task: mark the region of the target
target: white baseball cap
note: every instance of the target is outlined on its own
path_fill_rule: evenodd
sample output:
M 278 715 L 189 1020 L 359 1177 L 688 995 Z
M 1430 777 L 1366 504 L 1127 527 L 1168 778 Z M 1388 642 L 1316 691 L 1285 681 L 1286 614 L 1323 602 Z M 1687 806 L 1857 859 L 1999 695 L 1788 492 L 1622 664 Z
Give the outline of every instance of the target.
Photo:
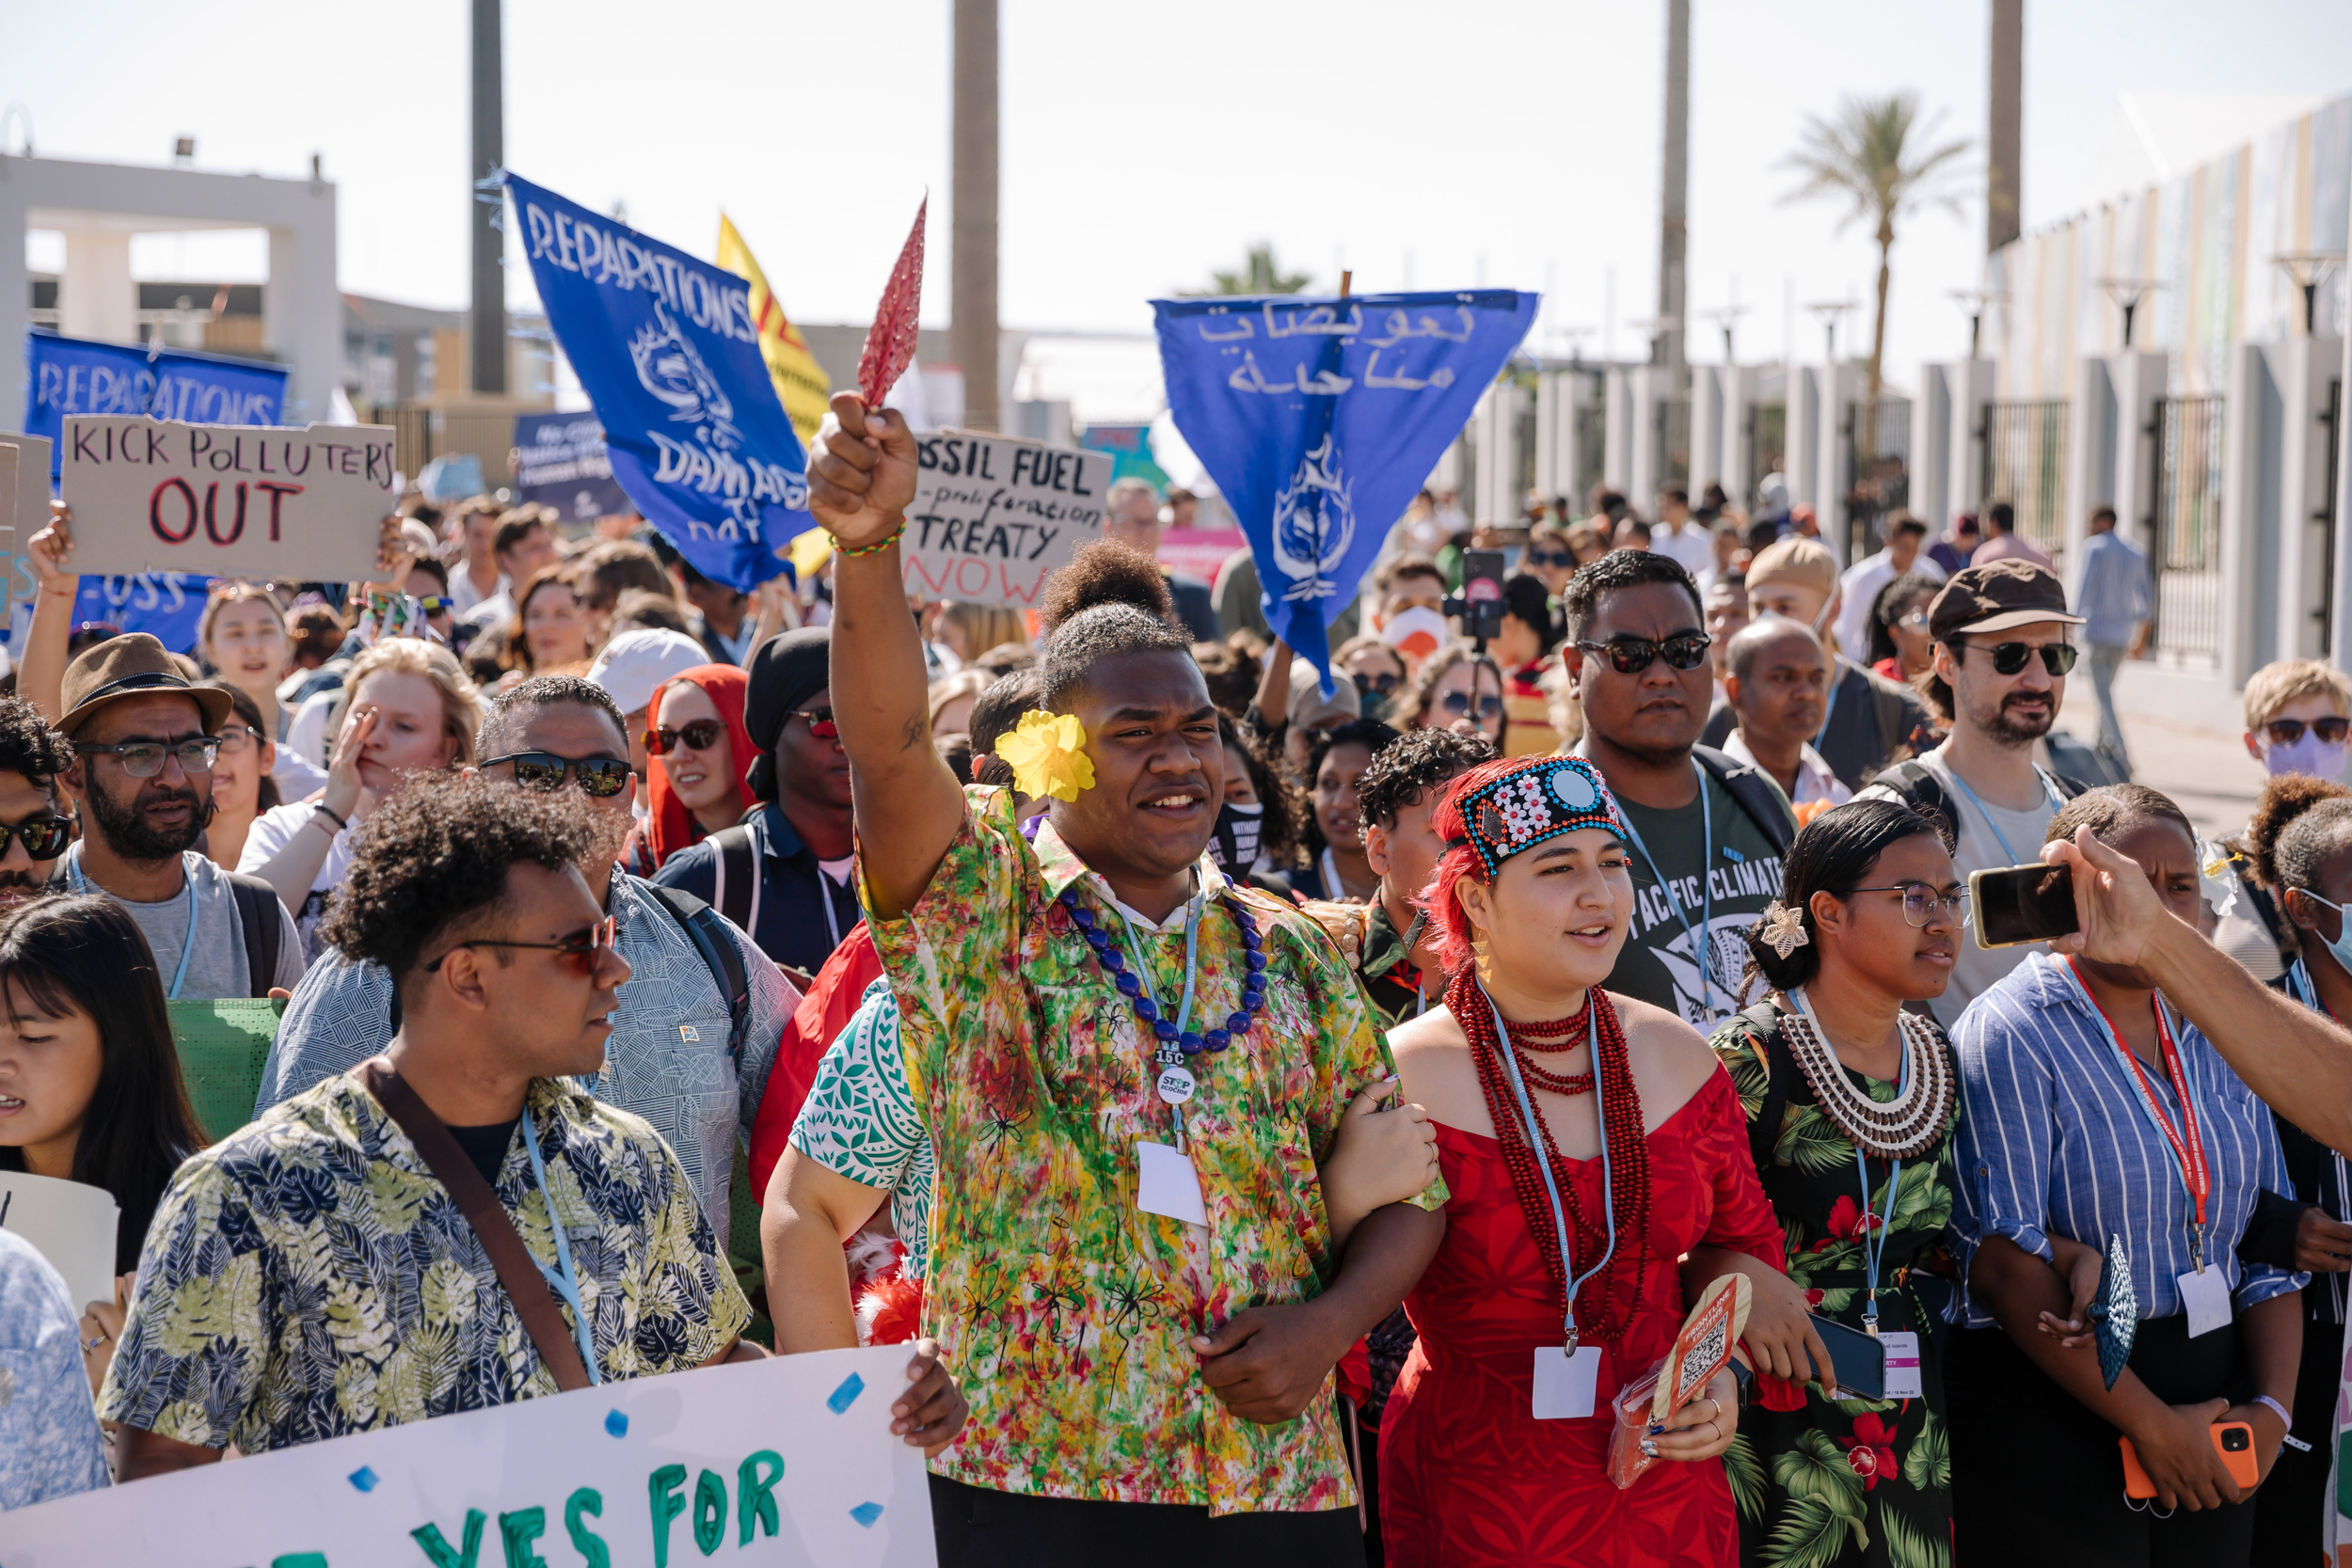
M 684 671 L 714 662 L 707 649 L 691 638 L 664 628 L 645 628 L 627 630 L 614 637 L 596 658 L 585 678 L 607 691 L 625 715 L 647 706 L 659 686 Z

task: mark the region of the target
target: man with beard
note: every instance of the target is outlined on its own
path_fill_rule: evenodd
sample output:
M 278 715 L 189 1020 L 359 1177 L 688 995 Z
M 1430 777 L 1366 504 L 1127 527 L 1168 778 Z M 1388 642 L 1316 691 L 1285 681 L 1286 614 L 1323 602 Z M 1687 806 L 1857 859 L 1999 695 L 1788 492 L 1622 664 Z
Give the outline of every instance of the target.
M 64 736 L 54 730 L 30 704 L 12 697 L 0 699 L 0 911 L 24 899 L 56 888 L 72 832 L 71 816 L 59 795 L 56 780 L 73 755 Z
M 1938 813 L 1958 831 L 1954 865 L 1963 879 L 1975 871 L 2039 861 L 2045 828 L 2061 805 L 2089 786 L 2036 764 L 2036 747 L 2051 730 L 2078 651 L 2069 639 L 2083 618 L 2068 613 L 2063 586 L 2045 566 L 2014 557 L 1962 570 L 1941 590 L 1929 610 L 1935 665 L 1923 689 L 1952 727 L 1942 746 L 1886 770 L 1860 796 L 1899 799 L 1924 812 Z M 1946 992 L 1931 1005 L 1938 1020 L 1950 1028 L 1970 1003 L 2025 959 L 2031 943 L 1987 950 L 1977 945 L 1971 925 Z
M 701 905 L 617 870 L 614 862 L 629 830 L 635 783 L 621 713 L 605 690 L 575 676 L 539 676 L 497 698 L 478 737 L 483 775 L 531 791 L 581 790 L 601 834 L 578 867 L 598 905 L 617 921 L 616 945 L 631 974 L 619 989 L 604 1071 L 590 1085 L 598 1098 L 644 1118 L 675 1151 L 712 1226 L 726 1237 L 738 1134 L 751 1126 L 782 1031 L 799 999 L 773 966 L 761 960 L 744 934 Z M 398 1027 L 392 977 L 382 967 L 330 951 L 310 970 L 289 1005 L 263 1070 L 257 1114 L 383 1051 Z
M 305 969 L 303 945 L 293 920 L 268 883 L 225 871 L 194 848 L 214 813 L 211 771 L 220 745 L 215 736 L 230 714 L 230 697 L 225 689 L 191 686 L 155 637 L 130 633 L 92 646 L 68 667 L 61 682 L 59 730 L 72 741 L 74 756 L 58 777 L 80 807 L 86 834 L 63 858 L 61 884 L 76 893 L 104 893 L 122 904 L 145 934 L 172 1001 L 254 998 L 298 984 Z

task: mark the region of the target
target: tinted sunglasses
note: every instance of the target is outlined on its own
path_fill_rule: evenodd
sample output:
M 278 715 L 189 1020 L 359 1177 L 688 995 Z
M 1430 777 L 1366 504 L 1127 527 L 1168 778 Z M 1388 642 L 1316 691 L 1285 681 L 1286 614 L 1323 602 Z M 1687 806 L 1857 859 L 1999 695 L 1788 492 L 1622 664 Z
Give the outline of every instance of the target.
M 812 736 L 821 738 L 837 738 L 839 731 L 832 708 L 797 711 L 789 717 L 807 720 Z
M 1659 641 L 1631 636 L 1617 637 L 1606 642 L 1581 641 L 1576 645 L 1582 650 L 1604 654 L 1617 673 L 1629 675 L 1644 673 L 1661 656 L 1672 669 L 1688 672 L 1705 663 L 1712 639 L 1701 632 L 1686 632 Z
M 666 727 L 649 728 L 643 736 L 644 746 L 650 755 L 660 756 L 680 747 L 699 752 L 712 749 L 726 733 L 725 726 L 718 720 L 696 720 L 677 728 Z
M 0 823 L 0 854 L 5 854 L 11 834 L 23 843 L 28 857 L 37 862 L 49 862 L 60 856 L 69 847 L 72 836 L 72 820 L 64 816 L 45 816 L 29 818 L 15 825 Z
M 1467 717 L 1471 709 L 1471 700 L 1469 695 L 1456 689 L 1440 694 L 1435 699 L 1434 705 L 1457 718 Z M 1502 712 L 1502 700 L 1495 694 L 1482 694 L 1477 701 L 1478 716 L 1483 719 L 1496 718 Z
M 161 774 L 167 754 L 177 757 L 185 774 L 210 773 L 222 745 L 218 738 L 210 736 L 182 739 L 171 743 L 134 742 L 114 745 L 76 744 L 74 750 L 79 754 L 116 754 L 123 772 L 133 779 L 147 779 Z
M 1989 653 L 1995 673 L 2005 676 L 2016 675 L 2025 669 L 2030 657 L 2038 652 L 2048 674 L 2053 677 L 2063 676 L 2071 671 L 2078 658 L 2078 650 L 2071 644 L 2042 644 L 2038 646 L 2018 641 L 1994 644 L 1968 643 Z
M 1578 564 L 1573 550 L 1545 551 L 1530 547 L 1525 553 L 1525 560 L 1530 565 L 1572 568 Z
M 514 782 L 522 787 L 540 792 L 551 792 L 562 787 L 568 777 L 576 778 L 581 790 L 594 799 L 609 799 L 620 793 L 627 785 L 633 770 L 627 760 L 601 756 L 571 760 L 540 751 L 507 754 L 489 759 L 479 765 L 485 768 L 501 764 L 512 765 Z
M 1399 684 L 1400 677 L 1392 673 L 1374 674 L 1357 672 L 1351 677 L 1359 694 L 1386 696 L 1391 694 Z
M 2352 718 L 2330 716 L 2309 721 L 2291 718 L 2274 719 L 2263 726 L 2273 746 L 2292 746 L 2299 740 L 2308 729 L 2316 735 L 2321 743 L 2331 746 L 2344 744 L 2352 731 Z
M 437 973 L 449 953 L 460 948 L 485 945 L 489 946 L 552 951 L 576 977 L 592 979 L 603 956 L 616 948 L 617 918 L 609 917 L 557 942 L 537 942 L 493 939 L 473 939 L 458 942 L 425 966 L 427 973 Z

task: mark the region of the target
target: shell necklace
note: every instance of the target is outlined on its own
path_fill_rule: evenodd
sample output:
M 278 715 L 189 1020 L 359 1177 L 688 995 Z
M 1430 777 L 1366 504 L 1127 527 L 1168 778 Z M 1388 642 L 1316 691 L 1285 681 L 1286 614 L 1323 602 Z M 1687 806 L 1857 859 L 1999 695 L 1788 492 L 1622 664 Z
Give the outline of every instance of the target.
M 1957 1085 L 1947 1053 L 1939 1047 L 1930 1023 L 1908 1011 L 1899 1016 L 1907 1066 L 1898 1076 L 1902 1087 L 1893 1100 L 1879 1102 L 1855 1086 L 1823 1034 L 1802 987 L 1787 993 L 1797 1010 L 1782 1016 L 1782 1032 L 1791 1056 L 1812 1088 L 1817 1106 L 1859 1149 L 1883 1160 L 1914 1158 L 1933 1148 L 1947 1130 Z

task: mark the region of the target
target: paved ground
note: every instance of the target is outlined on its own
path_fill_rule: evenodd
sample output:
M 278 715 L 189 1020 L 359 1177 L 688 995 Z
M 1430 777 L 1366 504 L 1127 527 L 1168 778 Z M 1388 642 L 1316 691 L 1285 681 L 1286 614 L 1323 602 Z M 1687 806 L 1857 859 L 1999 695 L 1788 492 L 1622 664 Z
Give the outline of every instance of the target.
M 2264 768 L 2245 752 L 2240 733 L 2125 714 L 2123 721 L 2136 780 L 2170 796 L 2203 832 L 2232 833 L 2243 827 L 2265 782 Z M 2088 680 L 2071 681 L 2060 724 L 2086 738 L 2096 738 L 2096 709 Z

